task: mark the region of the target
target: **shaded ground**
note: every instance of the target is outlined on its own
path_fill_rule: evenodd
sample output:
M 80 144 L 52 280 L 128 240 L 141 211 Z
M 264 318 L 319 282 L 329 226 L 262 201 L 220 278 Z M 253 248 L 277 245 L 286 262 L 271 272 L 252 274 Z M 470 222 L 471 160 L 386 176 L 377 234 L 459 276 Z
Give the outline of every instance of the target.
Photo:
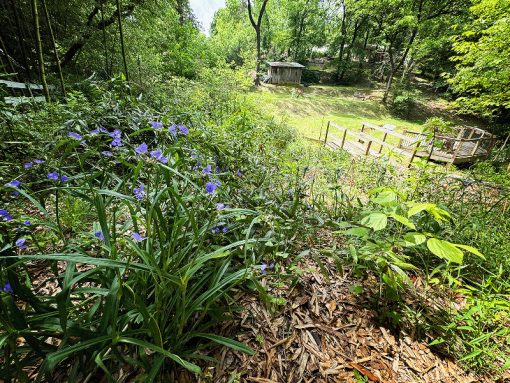
M 296 286 L 277 287 L 270 276 L 262 281 L 272 295 L 285 299 L 287 303 L 283 306 L 265 305 L 255 296 L 240 297 L 240 302 L 244 309 L 240 321 L 225 331 L 240 333 L 238 340 L 245 342 L 258 352 L 252 356 L 225 349 L 218 351 L 215 356 L 221 363 L 208 369 L 209 378 L 202 378 L 200 382 L 255 382 L 264 383 L 287 382 L 384 382 L 388 383 L 435 382 L 449 383 L 490 382 L 494 380 L 465 373 L 454 361 L 442 358 L 432 353 L 425 343 L 413 339 L 411 335 L 404 333 L 393 335 L 387 327 L 377 322 L 375 312 L 367 308 L 367 295 L 363 293 L 356 294 L 360 282 L 342 270 L 337 270 L 333 263 L 324 263 L 330 277 L 326 278 L 316 265 L 309 260 L 300 264 L 305 273 Z M 375 280 L 366 282 L 365 291 L 373 289 Z

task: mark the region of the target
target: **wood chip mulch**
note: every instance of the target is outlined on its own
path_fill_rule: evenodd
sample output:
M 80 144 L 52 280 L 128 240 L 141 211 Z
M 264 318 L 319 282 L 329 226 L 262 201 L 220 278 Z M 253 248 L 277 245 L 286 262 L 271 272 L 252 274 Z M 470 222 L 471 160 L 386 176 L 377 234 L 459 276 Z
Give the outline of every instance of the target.
M 233 382 L 277 383 L 375 382 L 396 382 L 457 383 L 490 382 L 495 380 L 466 373 L 454 361 L 434 355 L 426 344 L 401 333 L 395 336 L 388 329 L 377 324 L 374 311 L 367 308 L 362 295 L 351 293 L 349 289 L 356 281 L 346 273 L 342 276 L 334 273 L 328 280 L 320 273 L 319 268 L 307 261 L 306 270 L 298 284 L 293 288 L 277 286 L 270 276 L 262 280 L 272 295 L 287 299 L 284 306 L 265 305 L 258 296 L 241 296 L 238 301 L 244 308 L 240 321 L 224 328 L 225 333 L 238 333 L 237 339 L 247 344 L 258 352 L 253 356 L 223 348 L 214 355 L 220 362 L 206 371 L 206 377 L 200 378 L 200 382 L 228 383 Z

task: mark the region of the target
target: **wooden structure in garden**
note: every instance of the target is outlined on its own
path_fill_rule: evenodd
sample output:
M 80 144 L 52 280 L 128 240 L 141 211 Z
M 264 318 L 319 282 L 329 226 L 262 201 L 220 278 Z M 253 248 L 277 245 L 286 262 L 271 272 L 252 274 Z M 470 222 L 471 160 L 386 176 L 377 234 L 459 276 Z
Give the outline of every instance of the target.
M 303 69 L 305 66 L 295 62 L 268 62 L 268 69 L 267 82 L 271 84 L 300 84 Z
M 23 83 L 5 80 L 0 80 L 0 86 L 4 86 L 10 89 L 10 93 L 14 93 L 17 92 L 22 94 L 19 96 L 8 96 L 4 97 L 4 101 L 6 104 L 15 105 L 24 103 L 37 102 L 45 102 L 46 100 L 44 96 L 40 95 L 35 95 L 34 92 L 43 92 L 43 86 L 38 84 Z M 50 85 L 47 87 L 51 90 L 54 90 L 54 86 Z
M 470 127 L 464 127 L 457 130 L 455 137 L 436 135 L 431 139 L 422 133 L 406 130 L 402 133 L 394 131 L 395 127 L 391 125 L 380 126 L 366 122 L 362 123 L 361 132 L 349 129 L 329 121 L 326 128 L 324 138 L 322 138 L 322 131 L 319 139 L 324 145 L 334 149 L 340 148 L 345 150 L 354 156 L 380 156 L 388 153 L 395 154 L 408 159 L 410 165 L 416 157 L 420 157 L 439 162 L 454 164 L 469 162 L 485 158 L 489 155 L 496 142 L 495 136 L 481 129 Z

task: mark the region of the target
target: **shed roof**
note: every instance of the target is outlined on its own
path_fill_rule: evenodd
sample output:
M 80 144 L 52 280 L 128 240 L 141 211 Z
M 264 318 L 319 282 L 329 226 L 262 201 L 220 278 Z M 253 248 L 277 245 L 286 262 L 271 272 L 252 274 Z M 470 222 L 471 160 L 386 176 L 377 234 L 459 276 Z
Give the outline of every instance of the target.
M 267 62 L 268 65 L 272 67 L 278 67 L 297 68 L 304 68 L 306 67 L 296 62 Z

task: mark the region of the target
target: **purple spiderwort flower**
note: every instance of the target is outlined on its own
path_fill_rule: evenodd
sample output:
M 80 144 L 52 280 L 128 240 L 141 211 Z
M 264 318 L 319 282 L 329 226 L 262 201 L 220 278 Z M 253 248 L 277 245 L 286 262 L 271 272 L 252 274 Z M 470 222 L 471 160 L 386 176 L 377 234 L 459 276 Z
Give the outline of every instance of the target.
M 62 175 L 60 178 L 62 182 L 68 182 L 70 178 L 68 176 Z
M 31 221 L 27 219 L 28 220 L 26 220 L 22 223 L 26 226 L 30 226 L 31 225 Z
M 208 182 L 206 185 L 206 192 L 209 194 L 213 194 L 217 188 L 218 186 L 217 184 L 212 182 Z
M 267 272 L 266 269 L 267 269 L 267 265 L 266 263 L 262 263 L 260 268 L 263 273 Z
M 94 234 L 95 237 L 102 241 L 106 240 L 105 239 L 104 234 L 103 235 L 102 231 L 96 231 Z
M 217 203 L 216 205 L 216 209 L 218 210 L 222 210 L 225 209 L 226 206 L 222 203 Z
M 113 153 L 109 151 L 104 151 L 100 153 L 103 154 L 101 155 L 108 157 L 113 157 Z
M 7 187 L 19 188 L 19 187 L 21 184 L 21 182 L 17 180 L 14 180 L 10 181 L 11 182 L 5 184 L 6 188 Z
M 212 169 L 211 165 L 207 165 L 202 171 L 203 174 L 210 174 L 212 173 Z
M 112 147 L 119 147 L 123 146 L 122 140 L 118 137 L 114 137 L 110 145 Z
M 33 166 L 33 162 L 29 162 L 24 164 L 24 168 L 27 169 L 31 168 Z
M 71 131 L 68 133 L 69 137 L 70 137 L 77 140 L 82 140 L 82 136 L 79 134 L 73 131 Z
M 225 225 L 222 229 L 222 233 L 225 233 L 223 234 L 227 233 L 228 230 L 226 226 Z
M 4 209 L 0 209 L 0 215 L 5 221 L 9 221 L 13 219 L 12 215 L 11 215 Z
M 136 232 L 132 234 L 132 237 L 135 242 L 141 242 L 147 238 L 145 237 L 143 237 L 140 233 L 136 233 Z
M 141 182 L 138 187 L 134 188 L 133 192 L 137 200 L 142 200 L 145 196 L 144 186 Z
M 136 148 L 135 147 L 135 152 L 139 155 L 141 155 L 147 152 L 148 148 L 148 147 L 146 143 L 143 143 Z
M 52 172 L 47 174 L 47 178 L 48 178 L 52 180 L 58 180 L 59 178 L 59 174 L 56 172 Z
M 169 133 L 170 133 L 175 136 L 177 135 L 177 126 L 174 124 L 172 124 L 169 128 Z
M 180 124 L 176 127 L 179 129 L 179 133 L 183 135 L 187 135 L 189 133 L 189 129 L 185 126 L 181 124 Z
M 96 135 L 102 133 L 106 133 L 107 135 L 108 131 L 102 127 L 99 127 L 89 132 L 92 135 Z
M 196 153 L 192 153 L 194 154 L 191 154 L 191 158 L 196 159 L 198 158 L 198 155 Z
M 26 239 L 27 238 L 22 238 L 18 239 L 15 243 L 15 245 L 20 249 L 25 249 L 28 247 L 25 245 Z
M 10 194 L 15 197 L 17 197 L 21 194 L 17 191 L 12 191 Z
M 243 177 L 243 176 L 240 170 L 238 169 L 236 173 L 237 176 L 239 177 Z
M 152 128 L 157 130 L 161 130 L 163 128 L 163 124 L 160 122 L 156 121 L 152 121 L 151 124 Z
M 118 129 L 116 129 L 112 132 L 107 134 L 111 137 L 114 138 L 121 138 L 122 132 Z
M 218 234 L 220 232 L 220 228 L 218 227 L 217 226 L 214 230 L 214 233 Z
M 45 163 L 45 160 L 34 159 L 33 162 L 36 164 L 41 164 Z
M 161 150 L 157 149 L 153 151 L 150 154 L 151 157 L 159 161 L 164 164 L 165 164 L 169 161 L 168 160 L 163 154 Z
M 13 290 L 10 283 L 9 282 L 4 285 L 4 286 L 0 291 L 2 291 L 12 295 L 13 294 Z
M 270 262 L 269 267 L 271 269 L 273 269 L 275 267 L 275 263 L 274 262 Z

